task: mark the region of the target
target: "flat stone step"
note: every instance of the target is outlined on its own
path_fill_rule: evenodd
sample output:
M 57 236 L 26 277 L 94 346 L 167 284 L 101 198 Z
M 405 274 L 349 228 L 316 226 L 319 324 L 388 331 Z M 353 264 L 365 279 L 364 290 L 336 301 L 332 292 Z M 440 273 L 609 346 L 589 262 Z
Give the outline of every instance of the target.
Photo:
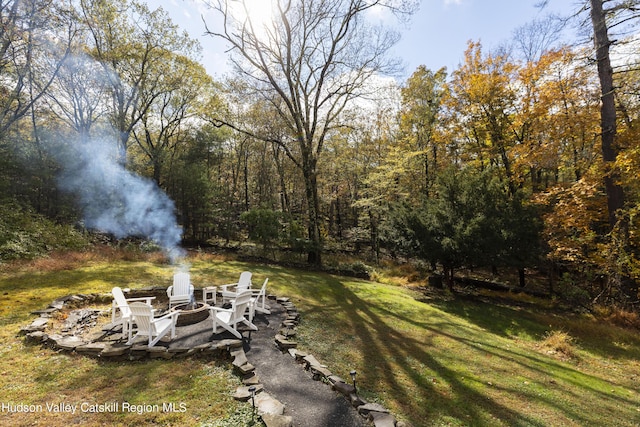
M 396 421 L 395 417 L 388 413 L 376 412 L 369 412 L 369 419 L 373 422 L 375 427 L 396 427 Z
M 107 343 L 91 342 L 84 345 L 77 346 L 75 350 L 79 353 L 89 353 L 94 354 L 101 353 L 108 345 Z
M 364 405 L 363 405 L 358 408 L 359 413 L 363 415 L 367 415 L 371 412 L 385 413 L 389 413 L 389 411 L 382 406 L 376 403 L 368 403 Z
M 238 367 L 239 371 L 243 374 L 247 374 L 254 371 L 255 369 L 255 368 L 251 363 L 247 363 L 243 365 Z
M 258 375 L 256 375 L 254 371 L 252 371 L 244 377 L 242 381 L 244 385 L 248 386 L 261 384 Z
M 291 416 L 270 414 L 263 414 L 261 417 L 263 422 L 265 423 L 266 427 L 293 427 L 293 420 Z
M 297 347 L 297 342 L 288 339 L 282 335 L 278 334 L 275 338 L 276 343 L 281 350 L 288 350 L 288 349 Z
M 321 364 L 313 355 L 309 354 L 310 355 L 307 355 L 302 358 L 305 363 L 305 369 L 308 369 L 313 366 L 319 367 L 323 367 L 326 365 Z
M 258 410 L 258 414 L 262 415 L 263 414 L 280 415 L 284 415 L 285 406 L 280 402 L 267 393 L 264 392 L 256 396 L 255 400 L 256 406 Z
M 333 388 L 337 391 L 345 396 L 349 396 L 354 393 L 356 391 L 353 385 L 345 383 L 346 382 L 337 382 L 333 384 Z
M 129 351 L 130 347 L 129 345 L 119 344 L 114 344 L 106 347 L 100 354 L 101 357 L 112 357 L 121 356 L 125 354 L 125 353 Z
M 67 336 L 57 340 L 56 341 L 57 346 L 65 350 L 75 350 L 77 346 L 82 346 L 88 344 L 84 340 L 76 336 L 72 335 L 73 336 Z
M 242 366 L 248 363 L 248 360 L 244 351 L 244 350 L 239 349 L 241 350 L 235 350 L 229 353 L 233 359 L 233 363 L 232 361 L 233 366 L 238 367 Z
M 251 387 L 255 387 L 253 394 L 255 396 L 263 391 L 263 386 L 259 384 L 254 386 L 245 386 L 239 387 L 236 392 L 231 396 L 236 400 L 245 402 L 251 400 L 252 392 L 248 389 Z

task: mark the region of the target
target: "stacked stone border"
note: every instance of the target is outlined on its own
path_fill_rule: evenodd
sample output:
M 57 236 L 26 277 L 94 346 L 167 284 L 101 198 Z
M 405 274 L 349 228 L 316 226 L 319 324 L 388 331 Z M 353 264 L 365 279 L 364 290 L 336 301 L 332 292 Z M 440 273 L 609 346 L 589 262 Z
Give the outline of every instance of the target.
M 65 308 L 74 308 L 80 305 L 96 303 L 109 303 L 113 300 L 111 294 L 76 294 L 64 296 L 55 300 L 44 309 L 31 313 L 39 316 L 30 324 L 20 329 L 20 333 L 24 335 L 27 342 L 41 344 L 57 350 L 61 350 L 109 360 L 139 360 L 146 357 L 168 359 L 176 357 L 203 355 L 219 355 L 223 353 L 229 353 L 231 349 L 242 347 L 242 340 L 228 339 L 202 344 L 194 347 L 175 348 L 160 346 L 149 347 L 145 344 L 127 344 L 115 341 L 107 342 L 96 342 L 84 339 L 74 334 L 74 330 L 82 329 L 80 322 L 84 322 L 89 318 L 96 318 L 101 312 L 92 310 L 80 316 L 72 316 L 79 322 L 76 328 L 68 322 L 72 319 L 71 315 L 65 325 L 69 332 L 48 334 L 46 330 L 56 313 L 61 311 Z M 132 297 L 151 294 L 161 296 L 166 295 L 166 288 L 155 287 L 137 289 L 128 293 L 128 297 Z M 92 326 L 96 323 L 89 320 L 88 326 Z
M 303 368 L 311 373 L 314 380 L 323 382 L 331 386 L 333 390 L 341 394 L 350 401 L 351 405 L 356 408 L 359 414 L 373 423 L 375 427 L 404 427 L 404 423 L 399 421 L 384 407 L 376 403 L 367 403 L 358 395 L 355 387 L 330 371 L 327 366 L 321 363 L 311 354 L 298 350 L 295 339 L 297 326 L 300 320 L 300 315 L 294 304 L 287 298 L 278 298 L 277 301 L 286 309 L 286 316 L 275 339 L 276 344 L 281 351 L 289 353 Z
M 231 356 L 233 369 L 242 379 L 243 386 L 237 389 L 233 396 L 237 400 L 254 404 L 258 414 L 267 427 L 293 427 L 293 418 L 284 414 L 285 406 L 266 392 L 255 372 L 255 367 L 249 362 L 243 348 L 243 341 L 238 339 L 225 339 L 188 348 L 175 348 L 160 346 L 149 347 L 145 344 L 127 344 L 119 342 L 96 342 L 88 341 L 74 334 L 74 320 L 81 330 L 84 325 L 93 326 L 100 311 L 92 310 L 85 310 L 79 315 L 69 317 L 65 326 L 71 333 L 59 334 L 48 334 L 46 330 L 55 314 L 65 309 L 93 303 L 107 303 L 112 301 L 112 294 L 73 294 L 56 299 L 44 309 L 32 312 L 38 316 L 33 322 L 20 330 L 20 334 L 24 335 L 26 342 L 40 344 L 55 349 L 113 361 L 130 360 L 139 360 L 147 357 L 167 359 L 194 356 Z M 275 337 L 275 343 L 282 352 L 287 352 L 298 364 L 311 373 L 314 380 L 322 381 L 344 396 L 358 412 L 362 416 L 372 422 L 375 427 L 404 427 L 404 423 L 397 421 L 389 411 L 377 403 L 366 403 L 357 393 L 355 387 L 333 373 L 312 355 L 298 350 L 295 338 L 300 318 L 299 312 L 289 298 L 269 295 L 268 299 L 281 304 L 286 311 L 286 315 Z M 156 294 L 165 292 L 165 288 L 154 287 L 138 289 L 130 293 L 130 296 L 152 293 Z

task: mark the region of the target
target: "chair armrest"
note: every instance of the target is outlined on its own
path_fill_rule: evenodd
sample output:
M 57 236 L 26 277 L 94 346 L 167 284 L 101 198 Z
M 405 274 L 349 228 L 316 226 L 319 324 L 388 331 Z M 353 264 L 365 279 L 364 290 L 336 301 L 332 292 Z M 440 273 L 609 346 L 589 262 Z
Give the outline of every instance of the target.
M 221 284 L 222 292 L 235 292 L 231 290 L 230 291 L 229 287 L 236 287 L 237 289 L 238 283 L 231 283 L 233 284 L 228 284 L 222 285 Z
M 116 311 L 116 310 L 120 310 L 120 312 L 122 312 L 122 308 L 126 306 L 123 306 L 116 304 L 118 303 L 113 302 L 112 307 L 112 311 L 114 315 Z
M 153 300 L 157 297 L 152 296 L 151 297 L 147 297 L 131 298 L 127 298 L 126 300 L 127 302 L 142 301 L 146 301 L 147 304 L 151 304 L 151 300 Z
M 226 309 L 221 307 L 215 307 L 217 306 L 211 307 L 210 305 L 209 309 L 212 315 L 215 315 L 216 312 L 233 312 L 233 309 L 229 308 L 230 309 Z
M 172 291 L 173 287 L 173 285 L 172 285 L 167 288 L 167 297 L 171 298 L 173 295 Z M 195 289 L 193 285 L 189 285 L 189 294 L 193 294 Z
M 174 317 L 178 316 L 180 313 L 179 311 L 171 311 L 159 317 L 154 317 L 153 321 L 154 320 L 155 321 L 167 318 Z
M 122 308 L 126 306 L 124 306 L 119 305 L 114 299 L 112 302 L 111 314 L 112 320 L 113 321 L 117 320 L 116 319 L 116 313 L 119 309 L 121 316 L 122 314 Z

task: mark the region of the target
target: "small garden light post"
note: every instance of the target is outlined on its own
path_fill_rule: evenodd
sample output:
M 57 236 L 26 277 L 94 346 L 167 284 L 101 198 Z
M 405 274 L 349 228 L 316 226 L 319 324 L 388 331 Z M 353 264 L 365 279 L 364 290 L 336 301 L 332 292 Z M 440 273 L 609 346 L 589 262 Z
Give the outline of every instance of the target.
M 356 381 L 356 377 L 357 373 L 356 370 L 352 370 L 350 373 L 351 378 L 353 383 L 354 391 L 354 393 L 358 394 L 357 393 Z
M 250 386 L 248 390 L 251 394 L 252 406 L 252 426 L 254 421 L 255 407 L 255 395 L 256 387 L 254 386 Z

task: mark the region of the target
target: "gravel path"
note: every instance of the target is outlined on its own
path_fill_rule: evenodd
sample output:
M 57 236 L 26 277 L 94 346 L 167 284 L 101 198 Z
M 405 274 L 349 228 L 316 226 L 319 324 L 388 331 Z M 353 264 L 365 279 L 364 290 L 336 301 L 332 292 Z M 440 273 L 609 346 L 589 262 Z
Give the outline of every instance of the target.
M 344 396 L 333 391 L 330 386 L 320 381 L 313 380 L 311 374 L 295 361 L 293 357 L 287 353 L 282 353 L 275 344 L 274 340 L 284 316 L 284 310 L 280 304 L 270 301 L 271 309 L 271 315 L 267 316 L 261 315 L 255 317 L 254 322 L 258 327 L 258 332 L 252 332 L 250 342 L 245 344 L 245 352 L 248 360 L 255 367 L 255 371 L 266 392 L 285 405 L 285 414 L 293 417 L 293 426 L 312 427 L 361 427 L 371 425 L 361 417 Z

